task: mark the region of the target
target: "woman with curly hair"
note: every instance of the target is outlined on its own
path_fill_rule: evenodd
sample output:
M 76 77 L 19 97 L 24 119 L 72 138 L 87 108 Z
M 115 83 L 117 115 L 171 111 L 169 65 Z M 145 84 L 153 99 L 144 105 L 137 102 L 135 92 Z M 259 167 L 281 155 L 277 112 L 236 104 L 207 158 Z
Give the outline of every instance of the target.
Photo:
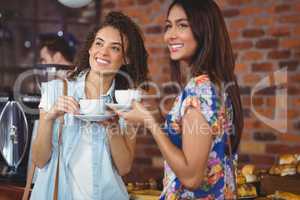
M 103 200 L 113 199 L 124 200 L 129 198 L 121 177 L 130 171 L 134 157 L 135 139 L 132 135 L 133 131 L 127 128 L 122 120 L 115 120 L 108 123 L 87 123 L 73 116 L 79 112 L 79 99 L 94 99 L 101 98 L 108 102 L 113 102 L 115 89 L 124 89 L 135 88 L 147 78 L 147 55 L 140 29 L 130 18 L 119 12 L 111 12 L 105 18 L 101 26 L 96 28 L 88 34 L 86 41 L 75 63 L 75 70 L 68 75 L 68 96 L 62 96 L 63 80 L 54 80 L 44 84 L 42 90 L 42 96 L 40 104 L 40 123 L 37 136 L 32 146 L 32 160 L 41 169 L 31 195 L 32 200 L 52 200 L 55 189 L 56 168 L 59 155 L 58 199 L 63 200 L 89 199 L 94 200 L 105 199 Z M 62 142 L 58 147 L 58 119 L 64 115 L 64 125 L 62 133 Z M 128 78 L 133 81 L 128 82 Z M 60 147 L 60 153 L 57 152 Z
M 133 102 L 133 109 L 129 112 L 116 112 L 128 121 L 142 123 L 148 128 L 156 142 L 165 160 L 165 166 L 164 189 L 160 199 L 165 200 L 203 199 L 208 200 L 235 199 L 234 168 L 239 143 L 243 127 L 243 116 L 238 85 L 234 73 L 234 58 L 229 37 L 221 11 L 213 0 L 174 0 L 168 9 L 165 27 L 164 40 L 168 47 L 170 53 L 171 65 L 174 80 L 181 84 L 180 64 L 184 64 L 189 67 L 192 77 L 182 89 L 175 101 L 171 110 L 167 115 L 163 130 L 148 110 L 141 103 Z

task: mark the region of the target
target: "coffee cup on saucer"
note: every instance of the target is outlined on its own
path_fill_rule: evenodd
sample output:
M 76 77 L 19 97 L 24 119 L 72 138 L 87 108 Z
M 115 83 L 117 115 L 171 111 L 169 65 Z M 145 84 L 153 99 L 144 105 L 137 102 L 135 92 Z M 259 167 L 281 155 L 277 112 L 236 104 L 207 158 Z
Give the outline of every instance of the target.
M 141 91 L 132 89 L 127 89 L 129 90 L 115 90 L 115 98 L 118 104 L 126 106 L 130 106 L 133 100 L 138 101 L 142 100 L 141 99 Z
M 104 99 L 81 99 L 79 100 L 80 110 L 80 114 L 85 115 L 103 115 L 105 113 L 106 107 Z

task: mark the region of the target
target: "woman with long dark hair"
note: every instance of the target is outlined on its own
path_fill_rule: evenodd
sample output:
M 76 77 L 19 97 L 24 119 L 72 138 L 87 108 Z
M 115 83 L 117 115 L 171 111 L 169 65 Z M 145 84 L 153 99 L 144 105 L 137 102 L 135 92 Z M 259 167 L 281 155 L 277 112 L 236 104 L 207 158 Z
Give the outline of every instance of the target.
M 190 69 L 192 77 L 182 90 L 176 99 L 172 109 L 167 115 L 164 130 L 160 129 L 159 125 L 151 114 L 141 103 L 133 102 L 133 109 L 129 112 L 116 112 L 128 121 L 142 123 L 150 130 L 165 160 L 165 168 L 164 189 L 160 199 L 232 199 L 236 198 L 234 194 L 235 186 L 233 165 L 236 161 L 236 155 L 243 127 L 243 116 L 238 85 L 234 73 L 234 58 L 228 34 L 222 14 L 216 3 L 212 0 L 176 0 L 170 5 L 167 15 L 164 38 L 169 50 L 170 54 L 173 79 L 183 85 L 181 81 L 180 64 L 185 63 Z
M 67 81 L 68 89 L 67 97 L 62 93 L 63 81 L 55 80 L 43 84 L 40 106 L 40 122 L 37 136 L 34 141 L 32 149 L 32 160 L 40 169 L 35 185 L 31 194 L 31 199 L 43 200 L 52 199 L 54 195 L 60 200 L 90 199 L 88 200 L 111 199 L 125 200 L 129 198 L 124 184 L 121 177 L 130 171 L 134 156 L 135 143 L 134 132 L 121 120 L 101 122 L 86 122 L 73 116 L 79 112 L 79 99 L 103 99 L 106 103 L 113 102 L 115 89 L 126 89 L 135 88 L 147 79 L 147 55 L 140 29 L 130 18 L 119 12 L 111 12 L 105 18 L 101 26 L 94 29 L 87 37 L 82 50 L 75 63 L 76 70 L 70 73 Z M 60 117 L 64 117 L 64 124 L 60 141 L 58 134 L 59 121 Z M 127 75 L 132 80 L 129 84 Z

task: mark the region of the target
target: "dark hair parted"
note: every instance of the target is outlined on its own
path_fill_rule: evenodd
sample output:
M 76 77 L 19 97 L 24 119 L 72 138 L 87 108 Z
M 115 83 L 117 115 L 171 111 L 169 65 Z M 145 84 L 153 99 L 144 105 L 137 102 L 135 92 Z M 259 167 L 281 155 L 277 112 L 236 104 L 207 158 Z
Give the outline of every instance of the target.
M 68 79 L 74 79 L 82 72 L 90 69 L 89 56 L 89 51 L 95 39 L 97 32 L 101 29 L 109 26 L 117 29 L 120 33 L 122 44 L 122 49 L 124 57 L 124 61 L 129 61 L 119 69 L 119 73 L 117 73 L 115 78 L 116 82 L 116 89 L 127 89 L 131 86 L 128 81 L 122 74 L 124 73 L 128 75 L 133 81 L 135 88 L 141 83 L 147 80 L 148 68 L 147 62 L 148 54 L 144 45 L 142 33 L 137 24 L 132 21 L 129 17 L 120 12 L 114 12 L 116 11 L 107 14 L 103 22 L 100 26 L 95 28 L 88 34 L 85 42 L 75 61 L 76 70 L 69 75 Z M 124 49 L 125 44 L 126 39 L 128 44 L 126 49 Z
M 62 36 L 58 36 L 57 34 L 50 33 L 48 34 L 42 34 L 39 38 L 40 42 L 39 47 L 40 45 L 40 49 L 44 47 L 45 47 L 48 49 L 49 53 L 53 55 L 57 52 L 61 53 L 62 55 L 67 61 L 72 62 L 73 62 L 76 52 L 75 44 L 73 42 L 67 41 L 67 39 Z
M 233 119 L 235 134 L 231 136 L 232 140 L 232 150 L 236 153 L 240 141 L 243 128 L 243 112 L 239 90 L 239 87 L 234 72 L 234 57 L 229 36 L 222 13 L 217 4 L 212 0 L 174 0 L 170 6 L 168 12 L 168 16 L 170 11 L 175 5 L 182 7 L 186 14 L 193 34 L 198 44 L 196 51 L 190 61 L 191 71 L 193 77 L 203 74 L 207 74 L 212 82 L 220 87 L 223 83 L 225 86 L 230 85 L 226 90 L 232 102 L 234 113 L 234 119 Z M 178 61 L 171 60 L 172 78 L 180 83 L 181 78 L 180 65 Z

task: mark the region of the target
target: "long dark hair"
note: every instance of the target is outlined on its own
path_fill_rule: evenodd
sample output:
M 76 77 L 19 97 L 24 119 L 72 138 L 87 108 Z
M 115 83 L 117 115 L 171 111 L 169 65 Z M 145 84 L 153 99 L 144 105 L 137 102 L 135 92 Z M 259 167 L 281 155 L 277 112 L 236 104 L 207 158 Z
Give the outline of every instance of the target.
M 127 57 L 130 63 L 125 65 L 121 66 L 120 71 L 121 73 L 117 73 L 115 78 L 116 80 L 116 89 L 127 89 L 131 86 L 126 78 L 122 74 L 127 74 L 133 81 L 135 87 L 147 80 L 148 68 L 147 62 L 148 54 L 144 45 L 144 43 L 141 30 L 139 28 L 129 17 L 120 12 L 115 12 L 115 11 L 107 14 L 103 22 L 100 26 L 95 28 L 90 32 L 88 34 L 85 42 L 75 61 L 75 70 L 69 74 L 68 79 L 75 79 L 82 72 L 90 69 L 89 56 L 89 50 L 93 43 L 97 33 L 99 30 L 105 27 L 110 26 L 116 29 L 120 32 L 122 43 L 122 49 L 124 57 L 124 62 Z M 125 40 L 127 40 L 128 45 L 127 49 L 124 49 Z
M 238 84 L 234 72 L 234 57 L 230 41 L 229 35 L 227 31 L 224 19 L 218 5 L 212 0 L 174 0 L 169 7 L 167 15 L 168 16 L 170 11 L 173 6 L 177 5 L 182 7 L 186 14 L 194 36 L 198 44 L 196 51 L 190 62 L 192 76 L 194 77 L 203 74 L 207 74 L 213 83 L 219 86 L 222 84 L 227 85 L 232 84 L 226 90 L 231 100 L 234 113 L 233 119 L 235 135 L 231 135 L 232 149 L 236 153 L 240 141 L 243 128 L 243 113 L 239 90 Z M 181 78 L 180 65 L 179 61 L 171 60 L 172 79 L 180 83 Z

